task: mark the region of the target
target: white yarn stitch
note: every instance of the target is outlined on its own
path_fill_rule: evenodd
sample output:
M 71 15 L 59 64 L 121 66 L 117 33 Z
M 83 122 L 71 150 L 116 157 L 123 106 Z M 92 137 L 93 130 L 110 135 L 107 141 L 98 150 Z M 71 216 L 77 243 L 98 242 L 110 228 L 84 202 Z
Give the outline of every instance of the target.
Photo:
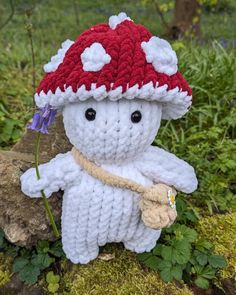
M 115 28 L 116 30 L 117 25 L 118 25 L 124 21 L 127 20 L 131 21 L 131 18 L 126 15 L 126 13 L 122 12 L 117 15 L 110 16 L 109 20 L 108 24 L 109 23 L 110 28 L 114 30 Z
M 164 183 L 171 186 L 173 185 L 176 189 L 185 193 L 191 193 L 197 189 L 198 182 L 195 173 L 194 168 L 184 161 L 178 158 L 174 155 L 160 148 L 151 146 L 143 155 L 136 164 L 136 168 L 137 167 L 141 173 L 156 183 Z
M 111 56 L 108 54 L 106 52 L 101 43 L 95 42 L 89 47 L 85 48 L 85 49 L 81 55 L 81 59 L 83 66 L 83 70 L 85 71 L 89 71 L 96 72 L 102 69 L 104 65 L 109 63 L 111 60 Z
M 155 36 L 153 36 L 146 42 L 142 42 L 141 45 L 142 48 L 145 53 L 147 62 L 152 64 L 156 71 L 162 73 L 164 73 L 168 75 L 172 75 L 176 73 L 178 68 L 177 67 L 178 60 L 175 51 L 172 49 L 170 43 L 165 40 Z
M 22 184 L 21 188 L 24 193 L 29 196 L 34 197 L 41 197 L 41 190 L 45 190 L 46 197 L 48 197 L 54 192 L 60 189 L 65 189 L 67 185 L 71 185 L 80 175 L 80 171 L 79 167 L 75 164 L 72 156 L 70 152 L 64 154 L 59 154 L 53 159 L 49 163 L 43 164 L 39 166 L 39 170 L 41 178 L 37 180 L 35 168 L 31 168 L 26 171 L 20 178 L 21 184 Z
M 57 54 L 51 57 L 51 61 L 44 65 L 44 67 L 43 67 L 45 72 L 48 73 L 56 71 L 59 65 L 62 63 L 66 53 L 70 47 L 74 44 L 74 41 L 68 40 L 68 39 L 61 44 L 61 48 L 58 50 Z
M 152 83 L 145 84 L 139 89 L 137 84 L 132 87 L 127 89 L 123 94 L 122 91 L 122 87 L 117 87 L 116 89 L 108 91 L 102 86 L 96 88 L 96 84 L 92 84 L 91 90 L 87 90 L 84 84 L 75 92 L 73 92 L 71 85 L 62 92 L 59 87 L 54 95 L 51 91 L 46 94 L 42 91 L 38 94 L 35 94 L 35 102 L 38 107 L 43 107 L 48 103 L 54 107 L 58 108 L 71 102 L 80 101 L 84 101 L 92 97 L 97 101 L 104 100 L 102 99 L 108 98 L 113 101 L 116 101 L 122 98 L 125 98 L 129 100 L 137 98 L 144 99 L 148 101 L 155 101 L 159 102 L 166 103 L 163 109 L 163 114 L 162 119 L 177 119 L 183 116 L 187 112 L 192 100 L 192 96 L 188 95 L 187 91 L 182 91 L 177 87 L 171 90 L 167 90 L 168 86 L 166 84 L 158 87 L 158 85 L 154 88 Z M 101 90 L 101 95 L 98 95 L 98 91 L 100 93 Z

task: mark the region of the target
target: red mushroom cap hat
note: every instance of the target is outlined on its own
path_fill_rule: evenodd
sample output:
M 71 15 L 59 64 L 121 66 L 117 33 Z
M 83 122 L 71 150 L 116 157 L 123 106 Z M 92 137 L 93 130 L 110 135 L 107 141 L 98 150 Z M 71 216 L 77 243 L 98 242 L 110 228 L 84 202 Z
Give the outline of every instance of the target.
M 48 104 L 55 108 L 59 108 L 69 103 L 86 100 L 92 98 L 98 101 L 105 99 L 116 101 L 120 99 L 141 99 L 151 101 L 156 101 L 162 103 L 162 114 L 163 119 L 177 119 L 184 115 L 188 110 L 191 104 L 192 98 L 192 91 L 183 77 L 178 71 L 176 54 L 167 41 L 152 35 L 145 27 L 139 24 L 135 24 L 125 13 L 121 13 L 117 16 L 110 16 L 108 24 L 104 23 L 96 25 L 82 33 L 75 41 L 66 40 L 55 56 L 52 57 L 50 62 L 43 67 L 46 73 L 39 86 L 35 95 L 35 99 L 37 106 L 41 108 Z

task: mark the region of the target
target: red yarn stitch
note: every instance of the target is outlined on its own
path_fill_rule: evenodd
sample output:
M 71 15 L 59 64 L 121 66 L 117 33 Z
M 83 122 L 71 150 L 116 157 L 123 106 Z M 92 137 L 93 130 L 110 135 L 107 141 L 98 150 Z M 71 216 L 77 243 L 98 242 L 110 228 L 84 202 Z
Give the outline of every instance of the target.
M 50 89 L 54 94 L 58 86 L 61 91 L 65 91 L 70 85 L 75 93 L 81 85 L 85 85 L 86 90 L 90 90 L 92 83 L 95 83 L 97 88 L 104 85 L 107 91 L 111 90 L 111 83 L 113 90 L 121 86 L 123 93 L 129 88 L 137 84 L 139 88 L 151 81 L 154 87 L 164 85 L 168 85 L 168 91 L 177 87 L 182 91 L 187 91 L 188 95 L 192 95 L 192 91 L 183 77 L 179 72 L 171 76 L 161 73 L 156 72 L 152 64 L 147 63 L 144 52 L 141 47 L 141 42 L 149 40 L 152 35 L 145 27 L 128 20 L 126 20 L 117 26 L 115 30 L 111 29 L 107 24 L 99 24 L 92 27 L 81 34 L 76 40 L 66 53 L 62 65 L 61 63 L 55 72 L 45 74 L 36 91 L 39 94 L 42 90 L 47 94 Z M 98 72 L 84 72 L 80 56 L 85 49 L 90 46 L 95 42 L 99 42 L 111 57 L 111 61 L 107 64 Z

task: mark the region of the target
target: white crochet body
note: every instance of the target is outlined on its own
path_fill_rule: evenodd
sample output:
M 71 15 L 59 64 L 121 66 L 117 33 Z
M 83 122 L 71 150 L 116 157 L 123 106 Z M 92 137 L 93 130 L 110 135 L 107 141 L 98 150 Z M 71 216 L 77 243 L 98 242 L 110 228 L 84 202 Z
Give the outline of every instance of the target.
M 161 105 L 155 102 L 122 100 L 114 102 L 106 100 L 99 102 L 92 100 L 69 105 L 64 108 L 63 115 L 66 133 L 71 143 L 87 157 L 98 165 L 112 173 L 135 181 L 140 184 L 148 186 L 154 183 L 164 183 L 189 194 L 197 188 L 197 182 L 194 170 L 189 164 L 173 155 L 159 148 L 150 146 L 160 126 L 161 114 Z M 109 242 L 123 242 L 126 248 L 139 253 L 152 250 L 162 231 L 148 228 L 143 223 L 140 215 L 139 202 L 140 196 L 128 190 L 109 186 L 87 174 L 74 160 L 72 154 L 68 153 L 58 155 L 48 163 L 39 166 L 41 180 L 36 180 L 35 169 L 31 168 L 21 176 L 22 190 L 25 194 L 34 197 L 39 197 L 42 188 L 48 197 L 54 192 L 60 189 L 64 190 L 62 214 L 62 238 L 63 248 L 68 258 L 74 263 L 87 263 L 98 256 L 99 247 Z M 88 121 L 85 117 L 85 113 L 88 108 L 96 109 L 96 120 Z M 137 123 L 131 122 L 131 114 L 138 109 L 142 115 L 141 121 Z
M 63 248 L 69 259 L 75 263 L 85 263 L 97 257 L 99 251 L 98 246 L 102 246 L 110 242 L 123 242 L 126 248 L 136 252 L 150 251 L 155 246 L 156 242 L 160 235 L 160 231 L 145 227 L 140 217 L 139 200 L 139 195 L 127 190 L 112 187 L 105 185 L 98 180 L 88 175 L 85 171 L 81 171 L 78 181 L 64 192 L 62 218 L 62 234 Z M 144 185 L 150 185 L 152 182 L 142 175 L 132 163 L 120 167 L 110 165 L 102 166 L 107 170 L 117 175 L 129 178 Z

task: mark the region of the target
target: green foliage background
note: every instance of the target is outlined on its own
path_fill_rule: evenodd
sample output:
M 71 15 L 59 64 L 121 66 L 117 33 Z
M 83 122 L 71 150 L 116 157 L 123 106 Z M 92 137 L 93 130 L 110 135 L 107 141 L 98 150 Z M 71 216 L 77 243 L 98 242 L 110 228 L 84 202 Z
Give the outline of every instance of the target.
M 192 231 L 199 218 L 216 214 L 224 214 L 230 212 L 235 212 L 236 206 L 236 73 L 235 46 L 236 42 L 235 29 L 235 20 L 236 2 L 232 0 L 220 0 L 216 1 L 203 1 L 203 11 L 201 17 L 202 40 L 198 41 L 194 39 L 171 41 L 178 55 L 180 69 L 193 89 L 193 105 L 190 111 L 184 118 L 174 121 L 163 122 L 154 144 L 166 148 L 195 167 L 199 183 L 199 189 L 189 198 L 180 193 L 178 197 L 178 226 L 187 226 Z M 102 0 L 71 2 L 64 0 L 18 1 L 14 1 L 14 15 L 12 19 L 4 28 L 0 29 L 0 146 L 4 149 L 8 149 L 19 139 L 27 121 L 31 118 L 33 111 L 32 99 L 34 91 L 32 75 L 33 71 L 30 38 L 32 37 L 34 47 L 36 86 L 43 74 L 42 67 L 58 49 L 61 43 L 66 39 L 74 40 L 81 32 L 95 23 L 107 21 L 108 17 L 121 11 L 126 11 L 129 16 L 137 22 L 142 23 L 149 28 L 152 33 L 161 36 L 165 30 L 153 6 L 153 1 L 134 1 Z M 0 0 L 0 28 L 10 13 L 10 1 Z M 167 1 L 161 0 L 160 5 L 168 22 L 171 18 L 173 13 L 173 1 Z M 197 238 L 188 245 L 191 259 L 198 259 L 203 263 L 197 252 Z M 165 232 L 161 241 L 163 247 L 172 246 L 165 238 L 169 235 L 176 236 L 176 229 L 171 227 L 171 233 Z M 204 250 L 202 253 L 207 255 L 207 259 L 214 254 Z M 182 269 L 171 276 L 178 279 Z M 157 259 L 167 258 L 158 254 Z M 207 287 L 207 283 L 200 281 Z

